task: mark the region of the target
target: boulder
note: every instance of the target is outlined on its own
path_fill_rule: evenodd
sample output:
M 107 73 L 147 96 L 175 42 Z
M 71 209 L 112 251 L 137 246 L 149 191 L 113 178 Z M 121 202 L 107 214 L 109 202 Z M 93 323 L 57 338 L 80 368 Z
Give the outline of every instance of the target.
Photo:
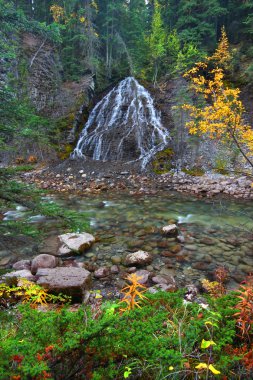
M 36 274 L 36 273 L 39 268 L 55 268 L 58 264 L 59 259 L 56 257 L 52 255 L 45 254 L 41 254 L 37 256 L 32 260 L 31 269 L 32 274 Z
M 12 268 L 16 270 L 30 270 L 31 266 L 31 261 L 29 260 L 20 260 L 13 264 Z
M 172 224 L 165 226 L 162 228 L 162 232 L 166 235 L 172 236 L 176 236 L 178 233 L 178 228 L 176 224 Z
M 38 269 L 36 276 L 38 277 L 37 284 L 46 288 L 50 291 L 54 293 L 63 293 L 69 295 L 73 297 L 81 297 L 84 299 L 91 284 L 91 276 L 90 272 L 82 268 L 70 267 L 58 267 L 56 268 L 46 268 Z
M 22 278 L 26 279 L 30 281 L 35 281 L 36 277 L 32 275 L 31 271 L 27 269 L 22 269 L 24 270 L 13 271 L 15 272 L 10 272 L 2 276 L 2 279 L 6 282 L 11 279 L 18 279 Z
M 143 251 L 140 250 L 140 251 L 135 252 L 127 255 L 125 259 L 125 265 L 130 266 L 140 266 L 149 265 L 153 260 L 153 259 L 152 255 L 147 252 Z
M 79 234 L 73 233 L 69 233 L 58 236 L 59 241 L 60 245 L 57 256 L 62 256 L 62 257 L 70 255 L 74 253 L 81 253 L 90 248 L 93 243 L 95 242 L 95 238 L 93 235 L 84 232 Z

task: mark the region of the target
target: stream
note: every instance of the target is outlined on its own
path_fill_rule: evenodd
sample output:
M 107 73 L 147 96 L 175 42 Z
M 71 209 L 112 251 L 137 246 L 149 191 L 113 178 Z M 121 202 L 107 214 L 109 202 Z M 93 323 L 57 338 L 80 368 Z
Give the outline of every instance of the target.
M 123 195 L 104 195 L 85 197 L 70 195 L 64 198 L 57 195 L 49 195 L 44 198 L 48 201 L 53 201 L 60 205 L 77 212 L 86 212 L 91 233 L 96 236 L 97 241 L 90 250 L 81 256 L 77 256 L 76 260 L 84 262 L 85 267 L 91 271 L 104 266 L 111 267 L 114 263 L 120 267 L 120 273 L 111 278 L 102 280 L 104 286 L 113 284 L 120 287 L 122 280 L 121 274 L 127 269 L 121 264 L 127 253 L 143 250 L 153 254 L 154 260 L 146 269 L 156 274 L 171 275 L 175 277 L 179 286 L 206 278 L 213 279 L 213 271 L 219 266 L 224 266 L 230 270 L 230 279 L 229 286 L 233 287 L 244 279 L 246 275 L 253 271 L 253 211 L 251 202 L 217 199 L 213 200 L 207 199 L 202 200 L 184 195 L 167 192 L 160 196 L 144 196 L 134 197 Z M 30 217 L 30 223 L 36 223 L 44 232 L 46 238 L 63 233 L 54 221 L 38 215 Z M 40 244 L 34 251 L 34 246 L 29 248 L 29 240 L 26 246 L 20 249 L 14 246 L 12 250 L 15 254 L 15 260 L 29 258 L 40 252 Z M 4 221 L 25 219 L 27 211 L 18 205 L 16 210 L 10 210 L 4 214 Z M 168 237 L 164 236 L 161 232 L 162 226 L 177 222 L 180 232 L 180 238 Z

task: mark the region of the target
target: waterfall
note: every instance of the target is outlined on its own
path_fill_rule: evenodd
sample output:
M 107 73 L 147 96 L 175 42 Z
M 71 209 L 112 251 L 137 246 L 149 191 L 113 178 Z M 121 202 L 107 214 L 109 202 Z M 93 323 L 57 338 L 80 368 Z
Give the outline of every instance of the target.
M 162 126 L 161 119 L 159 112 L 155 109 L 153 100 L 149 92 L 132 77 L 128 77 L 123 80 L 115 87 L 98 103 L 92 111 L 86 124 L 80 136 L 76 147 L 72 155 L 73 158 L 78 157 L 90 157 L 95 160 L 108 161 L 135 161 L 140 160 L 142 167 L 144 169 L 155 154 L 165 148 L 170 137 L 167 129 Z

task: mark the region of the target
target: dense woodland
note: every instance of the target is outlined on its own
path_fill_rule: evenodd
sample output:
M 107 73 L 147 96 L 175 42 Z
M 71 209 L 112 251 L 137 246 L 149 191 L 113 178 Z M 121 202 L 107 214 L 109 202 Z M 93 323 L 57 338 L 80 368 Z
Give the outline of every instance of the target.
M 43 28 L 47 29 L 50 38 L 54 39 L 60 48 L 64 71 L 64 79 L 76 79 L 88 69 L 99 77 L 98 82 L 103 79 L 109 81 L 131 74 L 147 79 L 180 73 L 202 57 L 214 50 L 221 35 L 221 27 L 225 26 L 229 40 L 235 50 L 235 58 L 237 65 L 241 56 L 245 55 L 250 59 L 252 55 L 251 47 L 253 30 L 253 1 L 200 1 L 196 0 L 184 1 L 163 0 L 157 1 L 134 0 L 94 1 L 35 1 L 18 1 L 4 5 L 4 0 L 1 5 L 2 16 L 22 23 L 25 19 L 40 23 Z

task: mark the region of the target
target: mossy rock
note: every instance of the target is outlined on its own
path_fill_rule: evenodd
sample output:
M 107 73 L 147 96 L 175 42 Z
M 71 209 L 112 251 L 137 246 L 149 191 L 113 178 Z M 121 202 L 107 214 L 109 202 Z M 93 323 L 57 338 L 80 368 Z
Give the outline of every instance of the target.
M 172 167 L 172 158 L 174 154 L 174 152 L 172 148 L 167 148 L 161 151 L 156 154 L 155 158 L 152 163 L 152 169 L 154 173 L 158 174 L 162 174 L 166 173 L 170 171 Z
M 59 158 L 63 160 L 67 159 L 69 157 L 73 150 L 74 149 L 72 144 L 66 144 L 61 150 L 58 154 Z
M 194 167 L 190 169 L 183 168 L 185 169 L 182 169 L 183 172 L 189 175 L 194 176 L 203 176 L 205 173 L 204 169 L 203 169 L 199 167 Z

